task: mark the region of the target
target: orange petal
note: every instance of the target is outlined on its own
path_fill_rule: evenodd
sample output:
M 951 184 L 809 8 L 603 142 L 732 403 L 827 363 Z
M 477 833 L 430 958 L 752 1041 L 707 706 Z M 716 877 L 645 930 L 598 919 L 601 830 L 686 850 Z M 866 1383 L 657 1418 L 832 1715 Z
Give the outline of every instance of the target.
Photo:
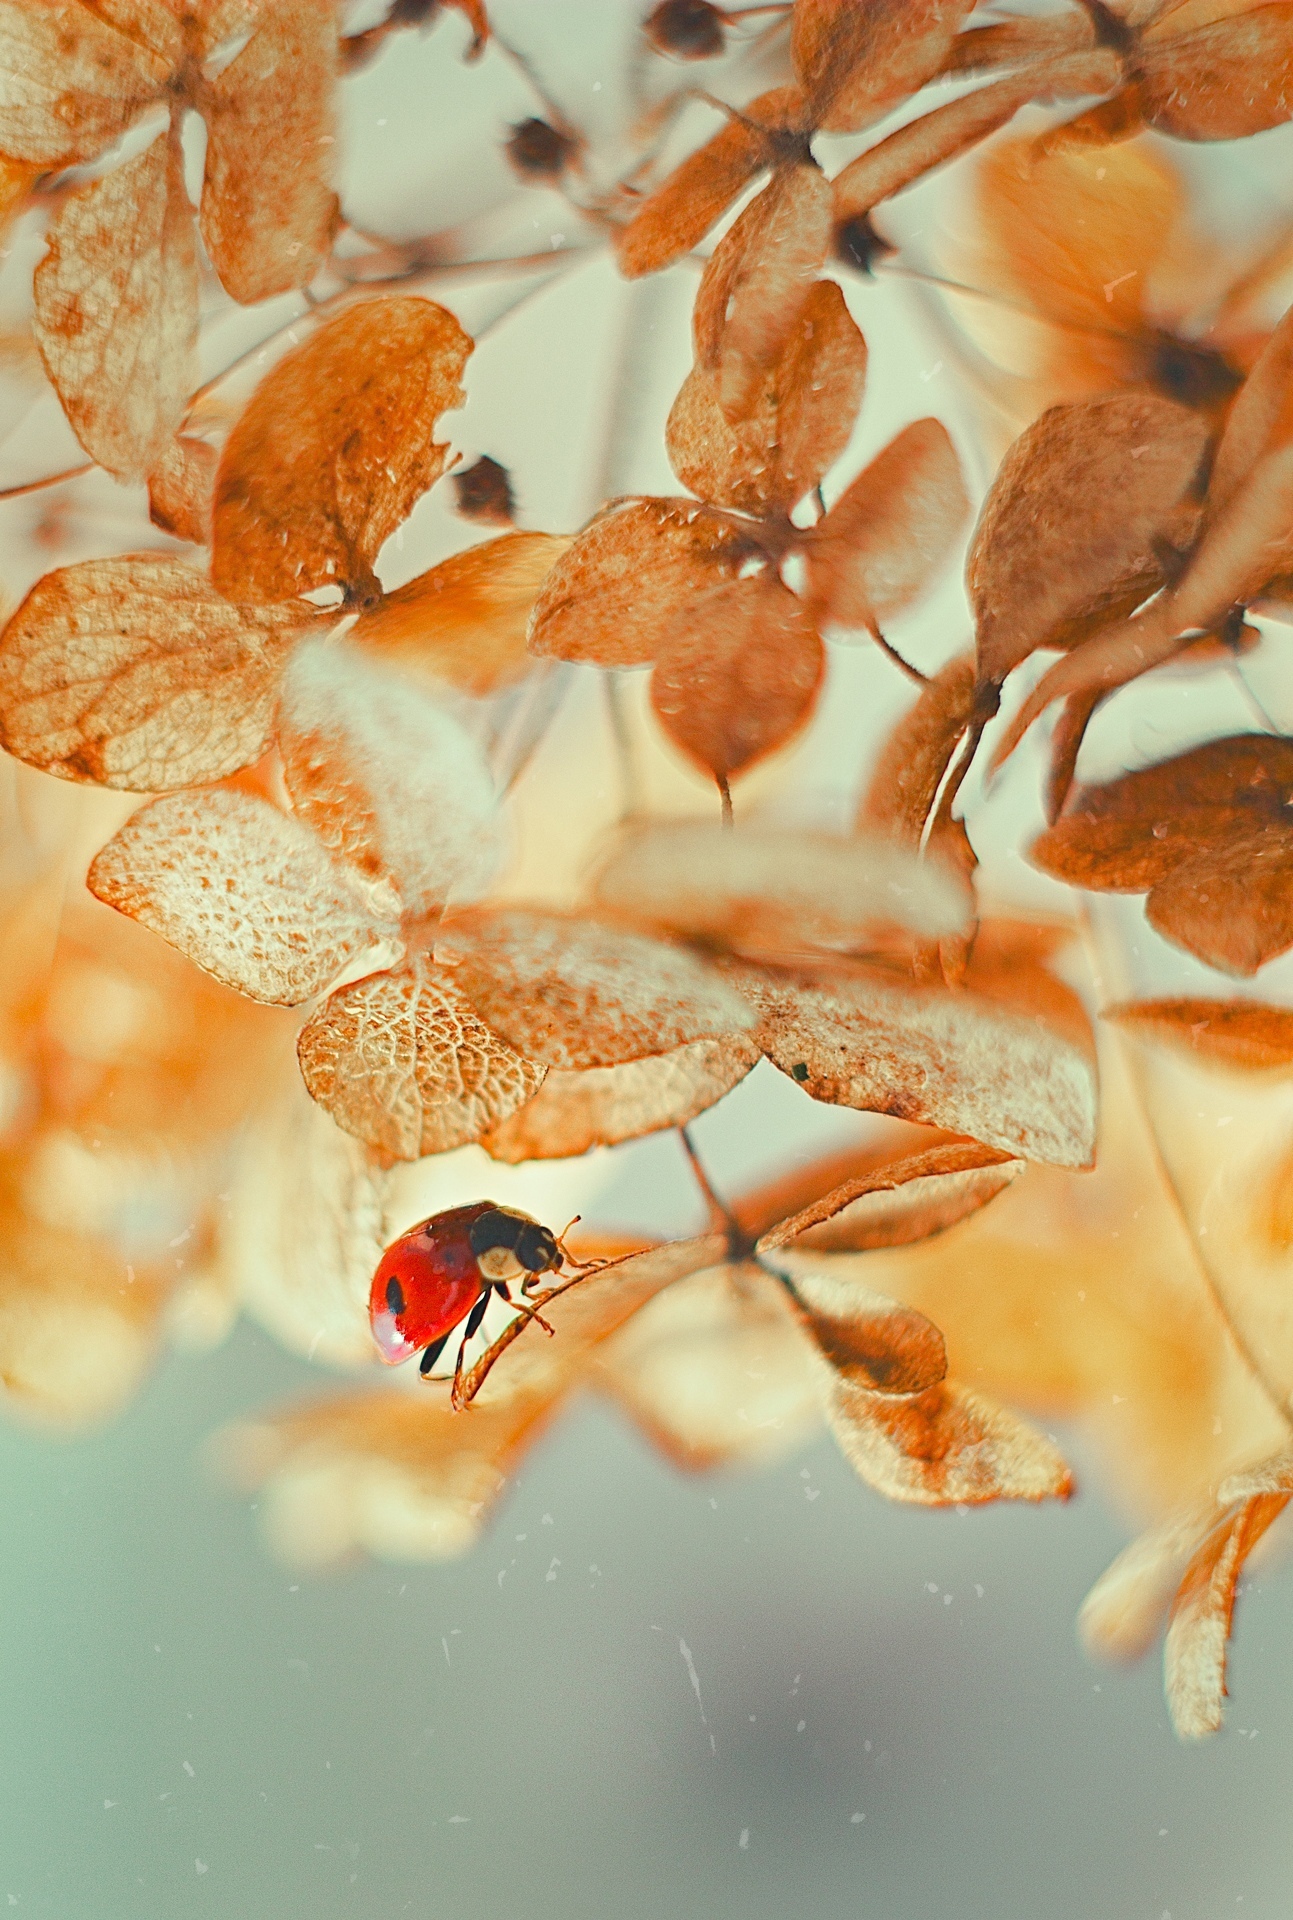
M 740 1035 L 694 1041 L 664 1054 L 576 1072 L 553 1069 L 534 1098 L 489 1134 L 482 1143 L 493 1158 L 512 1164 L 584 1154 L 593 1146 L 613 1144 L 688 1123 L 717 1102 L 751 1070 L 760 1057 L 758 1050 Z
M 528 623 L 543 583 L 572 542 L 564 536 L 516 531 L 458 553 L 385 596 L 376 607 L 362 614 L 348 636 L 353 645 L 411 675 L 446 681 L 474 695 L 486 695 L 523 677 L 535 664 L 525 645 Z
M 278 681 L 291 648 L 307 630 L 305 618 L 296 608 L 235 608 L 216 594 L 202 574 L 179 562 L 141 556 L 88 562 L 44 576 L 23 602 L 0 637 L 0 743 L 19 759 L 65 778 L 141 792 L 160 792 L 220 779 L 258 759 L 269 744 Z
M 846 1181 L 763 1234 L 758 1243 L 759 1252 L 782 1246 L 821 1252 L 860 1251 L 905 1245 L 931 1238 L 980 1210 L 1024 1172 L 1024 1164 L 978 1142 L 955 1143 L 908 1155 Z
M 951 1380 L 909 1397 L 883 1395 L 840 1379 L 834 1387 L 827 1409 L 829 1423 L 845 1457 L 865 1482 L 889 1498 L 924 1505 L 982 1504 L 1002 1499 L 1068 1498 L 1073 1489 L 1070 1472 L 1054 1444 L 1016 1415 Z
M 1156 930 L 1218 970 L 1245 978 L 1293 946 L 1293 828 L 1282 821 L 1199 851 L 1194 857 L 1181 862 L 1151 889 L 1146 905 L 1146 918 Z
M 965 524 L 970 508 L 959 461 L 945 428 L 938 420 L 923 419 L 906 426 L 856 478 L 805 541 L 809 602 L 820 625 L 873 630 L 878 622 L 910 605 L 926 588 Z
M 95 896 L 154 931 L 218 979 L 253 999 L 275 1004 L 296 1005 L 324 988 L 357 956 L 393 929 L 376 923 L 361 896 L 304 827 L 251 794 L 220 790 L 171 796 L 146 805 L 130 818 L 93 860 L 86 882 Z
M 1275 326 L 1230 409 L 1212 466 L 1208 489 L 1208 510 L 1213 515 L 1226 506 L 1262 456 L 1279 448 L 1293 436 L 1293 307 L 1289 308 Z
M 719 404 L 728 420 L 740 420 L 795 331 L 806 300 L 826 257 L 832 233 L 830 187 L 814 162 L 779 168 L 759 198 L 766 209 L 732 273 L 726 312 L 719 330 L 717 367 Z
M 1248 1555 L 1289 1502 L 1289 1493 L 1256 1495 L 1220 1524 L 1191 1560 L 1174 1603 L 1165 1646 L 1165 1676 L 1168 1705 L 1176 1733 L 1183 1739 L 1200 1739 L 1220 1728 L 1223 1712 L 1227 1651 L 1239 1581 Z
M 847 307 L 842 291 L 836 282 L 824 279 L 812 286 L 776 368 L 778 460 L 777 499 L 788 508 L 815 488 L 848 445 L 862 403 L 867 365 L 867 346 Z
M 1170 13 L 1161 24 L 1158 35 L 1147 35 L 1143 48 L 1143 90 L 1147 118 L 1162 132 L 1195 141 L 1239 139 L 1285 123 L 1293 113 L 1293 6 L 1286 0 L 1275 0 L 1182 33 L 1173 33 Z
M 914 93 L 940 69 L 949 54 L 961 22 L 973 10 L 974 0 L 872 0 L 863 8 L 854 0 L 796 0 L 792 18 L 792 52 L 797 72 L 810 99 L 813 125 L 828 132 L 856 132 Z
M 1293 1009 L 1251 1001 L 1184 998 L 1145 1000 L 1118 1004 L 1104 1009 L 1101 1016 L 1139 1037 L 1194 1051 L 1227 1067 L 1256 1072 L 1293 1065 Z
M 857 827 L 882 829 L 908 845 L 918 847 L 941 784 L 973 714 L 975 690 L 975 664 L 972 654 L 962 654 L 953 659 L 924 687 L 912 707 L 898 720 L 881 750 L 857 815 Z
M 736 1035 L 754 1024 L 749 1009 L 728 984 L 685 949 L 623 929 L 553 913 L 516 909 L 467 912 L 446 923 L 436 943 L 436 959 L 458 966 L 457 981 L 483 1020 L 527 1058 L 570 1071 L 610 1065 L 670 1051 L 694 1041 Z
M 43 361 L 76 434 L 89 455 L 121 479 L 140 479 L 162 460 L 186 410 L 193 372 L 198 290 L 196 251 L 178 138 L 164 132 L 141 155 L 67 196 L 49 230 L 49 251 L 35 271 L 33 330 Z
M 714 585 L 677 611 L 663 643 L 651 686 L 652 705 L 668 736 L 690 757 L 721 780 L 740 772 L 791 738 L 809 719 L 824 669 L 824 653 L 816 629 L 800 601 L 769 573 Z
M 47 172 L 95 159 L 115 142 L 142 110 L 163 92 L 182 53 L 180 25 L 174 11 L 157 0 L 134 0 L 127 6 L 103 10 L 76 0 L 4 0 L 0 7 L 0 70 L 5 76 L 2 138 L 5 155 Z
M 508 1118 L 539 1089 L 546 1070 L 524 1059 L 483 1024 L 455 984 L 452 974 L 413 958 L 396 971 L 372 975 L 332 994 L 304 1025 L 296 1050 L 307 1089 L 344 1130 L 396 1159 L 411 1160 L 471 1143 Z
M 1080 1638 L 1091 1656 L 1114 1661 L 1138 1660 L 1154 1642 L 1188 1563 L 1215 1520 L 1216 1508 L 1210 1499 L 1171 1518 L 1133 1541 L 1101 1576 L 1083 1602 L 1078 1621 Z
M 797 1319 L 831 1372 L 830 1390 L 840 1384 L 886 1395 L 919 1395 L 939 1385 L 947 1375 L 947 1355 L 942 1333 L 923 1315 L 861 1285 L 851 1276 L 826 1267 L 795 1265 L 793 1272 L 782 1275 Z
M 175 438 L 148 476 L 149 516 L 153 524 L 177 538 L 203 547 L 210 544 L 215 480 L 219 457 L 215 448 L 196 438 L 183 436 Z
M 462 403 L 459 380 L 473 344 L 448 311 L 420 298 L 401 296 L 366 300 L 345 310 L 277 364 L 258 387 L 225 444 L 217 481 L 211 573 L 217 586 L 233 598 L 286 599 L 325 586 L 340 586 L 362 601 L 376 598 L 373 564 L 381 546 L 443 469 L 447 448 L 431 438 L 440 415 Z
M 202 103 L 209 134 L 200 215 L 204 242 L 224 287 L 238 302 L 251 303 L 308 283 L 327 254 L 338 215 L 336 197 L 329 186 L 335 142 L 333 95 L 337 50 L 336 21 L 313 0 L 263 0 L 248 43 L 206 88 Z
M 728 420 L 719 403 L 717 372 L 699 364 L 688 373 L 669 413 L 666 428 L 666 449 L 672 467 L 680 482 L 703 500 L 760 518 L 783 501 L 783 476 L 779 459 L 776 382 L 770 376 L 738 420 Z

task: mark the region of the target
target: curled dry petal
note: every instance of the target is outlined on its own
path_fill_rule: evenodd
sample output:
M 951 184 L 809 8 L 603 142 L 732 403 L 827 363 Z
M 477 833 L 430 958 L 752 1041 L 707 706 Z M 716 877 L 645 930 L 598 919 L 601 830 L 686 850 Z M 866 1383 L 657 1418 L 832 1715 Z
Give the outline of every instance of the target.
M 278 739 L 285 782 L 296 813 L 329 849 L 371 880 L 390 880 L 406 912 L 421 917 L 441 908 L 453 889 L 478 884 L 488 876 L 496 856 L 494 788 L 476 743 L 423 692 L 344 642 L 320 642 L 297 649 L 283 681 L 278 720 Z
M 790 339 L 828 251 L 832 232 L 830 188 L 818 167 L 809 161 L 779 170 L 759 197 L 766 210 L 732 274 L 726 311 L 719 332 L 717 364 L 719 404 L 728 420 L 740 420 Z
M 652 705 L 668 736 L 687 754 L 718 778 L 726 779 L 787 742 L 809 719 L 824 669 L 824 651 L 815 627 L 800 601 L 769 572 L 710 586 L 677 611 L 663 640 L 651 688 Z
M 981 1504 L 1001 1499 L 1038 1500 L 1069 1497 L 1073 1489 L 1072 1477 L 1055 1444 L 1014 1414 L 951 1380 L 909 1397 L 870 1392 L 843 1378 L 834 1381 L 827 1406 L 828 1421 L 844 1455 L 863 1480 L 888 1498 L 926 1505 Z
M 528 642 L 533 653 L 620 668 L 644 665 L 653 661 L 676 610 L 719 580 L 734 575 L 749 547 L 728 525 L 686 501 L 636 500 L 597 519 L 552 568 L 534 606 Z
M 950 552 L 969 515 L 970 505 L 957 455 L 945 427 L 929 417 L 906 426 L 853 481 L 805 541 L 808 601 L 820 626 L 875 630 L 877 623 L 907 607 L 920 595 Z
M 890 984 L 862 973 L 835 973 L 821 986 L 753 970 L 740 973 L 738 982 L 760 1015 L 755 1037 L 772 1061 L 815 1099 L 947 1128 L 1013 1155 L 1061 1166 L 1089 1166 L 1094 1150 L 1096 1091 L 1093 1062 L 1086 1050 L 1041 1022 L 1016 1015 L 971 993 L 928 990 Z
M 119 138 L 141 110 L 163 90 L 180 55 L 180 29 L 174 13 L 159 0 L 137 0 L 113 21 L 108 9 L 70 0 L 2 0 L 0 7 L 0 151 L 41 170 L 54 170 L 92 160 Z
M 905 844 L 917 847 L 952 759 L 974 712 L 975 662 L 971 654 L 963 654 L 950 661 L 922 690 L 912 707 L 899 719 L 882 748 L 857 816 L 858 829 L 883 829 Z
M 148 476 L 149 514 L 152 523 L 177 538 L 203 547 L 210 544 L 214 488 L 219 456 L 215 448 L 203 441 L 186 435 L 175 438 Z
M 924 1315 L 859 1285 L 851 1276 L 797 1265 L 792 1275 L 783 1276 L 797 1317 L 832 1373 L 832 1389 L 837 1381 L 886 1395 L 921 1394 L 943 1382 L 947 1373 L 947 1355 L 942 1333 Z
M 200 217 L 204 242 L 223 285 L 236 300 L 249 304 L 307 283 L 327 253 L 337 215 L 336 199 L 329 186 L 335 132 L 332 103 L 337 44 L 336 21 L 314 0 L 262 0 L 248 43 L 206 88 L 203 104 L 208 140 Z
M 367 300 L 347 309 L 280 361 L 259 385 L 226 442 L 217 478 L 212 569 L 215 584 L 232 598 L 287 599 L 324 586 L 338 585 L 360 601 L 376 597 L 373 563 L 381 546 L 443 469 L 447 447 L 432 440 L 439 415 L 461 404 L 460 378 L 473 344 L 449 312 L 424 299 L 401 296 Z
M 526 645 L 527 626 L 538 595 L 550 571 L 571 544 L 569 538 L 534 532 L 513 532 L 457 553 L 384 597 L 377 606 L 362 614 L 348 636 L 355 646 L 398 667 L 402 672 L 443 680 L 476 695 L 485 695 L 522 677 L 534 666 Z
M 523 1058 L 483 1024 L 448 973 L 412 957 L 398 970 L 372 975 L 337 991 L 310 1017 L 298 1036 L 297 1052 L 306 1088 L 344 1130 L 396 1159 L 409 1160 L 463 1146 L 503 1122 L 538 1090 L 546 1070 Z
M 1145 116 L 1160 131 L 1193 141 L 1239 139 L 1284 123 L 1293 115 L 1293 5 L 1275 0 L 1199 26 L 1190 31 L 1174 32 L 1170 14 L 1145 36 L 1141 85 Z
M 962 20 L 972 11 L 974 0 L 874 0 L 862 7 L 854 0 L 795 0 L 792 25 L 792 52 L 798 74 L 809 97 L 813 125 L 831 133 L 859 131 L 915 92 L 943 66 Z
M 696 1040 L 737 1035 L 754 1024 L 748 1008 L 730 986 L 686 950 L 633 932 L 574 917 L 519 909 L 456 914 L 437 942 L 436 958 L 457 964 L 459 984 L 483 1019 L 527 1058 L 569 1071 L 610 1065 L 668 1052 Z
M 278 680 L 289 652 L 306 629 L 303 611 L 293 608 L 239 608 L 222 599 L 197 570 L 178 562 L 139 556 L 88 562 L 48 574 L 34 587 L 0 636 L 0 744 L 16 757 L 61 777 L 142 792 L 160 792 L 222 778 L 259 758 L 269 744 Z
M 35 271 L 33 331 L 45 365 L 79 441 L 93 458 L 121 479 L 140 479 L 162 460 L 183 417 L 192 381 L 198 290 L 196 250 L 178 137 L 168 131 L 132 160 L 67 196 L 49 230 L 49 251 Z
M 1146 597 L 1163 579 L 1156 541 L 1184 545 L 1199 512 L 1195 484 L 1207 442 L 1207 425 L 1196 413 L 1150 394 L 1129 392 L 1049 409 L 1019 437 L 1006 455 L 982 511 L 967 561 L 967 582 L 977 621 L 980 678 L 997 685 L 1036 648 L 1050 644 L 1066 623 Z
M 797 88 L 782 86 L 756 98 L 686 160 L 643 203 L 616 237 L 616 255 L 621 271 L 631 278 L 656 271 L 689 252 L 719 219 L 754 175 L 770 163 L 773 145 L 764 129 L 775 131 L 803 123 L 804 99 Z
M 320 991 L 374 941 L 395 931 L 375 924 L 360 895 L 304 826 L 249 793 L 218 790 L 169 796 L 140 808 L 105 846 L 92 862 L 86 882 L 98 898 L 153 930 L 218 979 L 255 1000 L 292 1006 Z
M 820 946 L 846 949 L 863 946 L 879 927 L 898 925 L 932 939 L 964 929 L 971 908 L 968 894 L 945 869 L 930 866 L 884 840 L 744 826 L 731 831 L 709 822 L 682 822 L 645 828 L 626 839 L 597 878 L 596 899 L 608 909 L 649 919 L 678 933 L 737 948 L 785 951 Z
M 1232 405 L 1214 457 L 1208 488 L 1208 512 L 1211 517 L 1227 504 L 1262 457 L 1288 443 L 1293 436 L 1293 306 L 1289 307 L 1269 336 Z
M 1186 998 L 1129 1002 L 1104 1009 L 1102 1017 L 1143 1038 L 1187 1049 L 1230 1069 L 1259 1072 L 1293 1066 L 1293 1009 L 1251 1001 Z
M 1024 1163 L 974 1141 L 947 1145 L 912 1154 L 845 1181 L 818 1200 L 763 1234 L 758 1243 L 759 1252 L 783 1246 L 819 1251 L 852 1252 L 905 1245 L 933 1237 L 980 1210 L 1025 1170 Z
M 1218 1505 L 1224 1506 L 1262 1494 L 1293 1494 L 1293 1450 L 1287 1448 L 1280 1452 L 1229 1476 L 1218 1486 L 1217 1495 Z
M 1249 1553 L 1288 1504 L 1289 1493 L 1256 1495 L 1220 1524 L 1198 1550 L 1186 1570 L 1172 1610 L 1165 1646 L 1165 1676 L 1168 1705 L 1176 1732 L 1182 1739 L 1199 1739 L 1219 1729 L 1222 1720 L 1227 1652 L 1239 1580 Z
M 1113 1661 L 1130 1661 L 1140 1658 L 1154 1642 L 1187 1565 L 1216 1519 L 1216 1508 L 1209 1499 L 1175 1515 L 1136 1539 L 1118 1556 L 1089 1592 L 1079 1613 L 1078 1630 L 1085 1648 L 1092 1656 Z
M 611 1144 L 686 1124 L 713 1105 L 743 1079 L 761 1057 L 758 1050 L 744 1036 L 732 1035 L 692 1042 L 666 1053 L 583 1071 L 551 1070 L 536 1096 L 486 1136 L 483 1144 L 494 1159 L 514 1164 L 583 1154 L 594 1146 Z

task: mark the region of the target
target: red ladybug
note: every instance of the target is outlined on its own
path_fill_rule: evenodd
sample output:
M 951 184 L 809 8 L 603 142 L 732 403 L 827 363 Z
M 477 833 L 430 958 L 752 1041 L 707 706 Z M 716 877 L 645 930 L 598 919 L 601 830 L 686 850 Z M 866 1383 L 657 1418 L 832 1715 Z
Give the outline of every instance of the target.
M 465 1346 L 479 1328 L 493 1291 L 511 1303 L 510 1284 L 519 1279 L 524 1295 L 543 1273 L 560 1271 L 567 1257 L 559 1236 L 524 1213 L 486 1201 L 441 1212 L 410 1228 L 387 1248 L 375 1273 L 369 1299 L 370 1324 L 381 1359 L 397 1365 L 422 1348 L 421 1375 L 429 1375 L 454 1331 L 465 1320 L 455 1379 L 461 1370 Z M 531 1307 L 522 1310 L 538 1318 Z

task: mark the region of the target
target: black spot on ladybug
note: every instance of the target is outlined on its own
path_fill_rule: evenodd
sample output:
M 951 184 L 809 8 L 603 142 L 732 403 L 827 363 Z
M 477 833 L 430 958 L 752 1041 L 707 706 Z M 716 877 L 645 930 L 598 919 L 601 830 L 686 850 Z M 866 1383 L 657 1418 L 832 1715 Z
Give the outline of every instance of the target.
M 791 1069 L 791 1074 L 795 1081 L 801 1084 L 807 1082 L 810 1076 L 810 1069 L 805 1062 L 794 1063 Z
M 385 1297 L 387 1305 L 391 1312 L 398 1315 L 405 1311 L 406 1303 L 404 1294 L 399 1281 L 395 1276 L 388 1280 Z

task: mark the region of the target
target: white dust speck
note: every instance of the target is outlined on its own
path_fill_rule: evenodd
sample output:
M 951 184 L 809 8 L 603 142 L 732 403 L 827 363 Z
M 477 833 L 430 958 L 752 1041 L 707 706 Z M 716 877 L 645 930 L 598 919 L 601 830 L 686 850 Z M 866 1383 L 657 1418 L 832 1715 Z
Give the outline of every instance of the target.
M 561 1564 L 559 1558 L 554 1557 L 551 1562 L 545 1577 L 547 1582 L 554 1582 L 557 1578 L 557 1569 Z
M 739 1838 L 738 1845 L 741 1850 L 748 1850 L 749 1840 L 749 1828 L 742 1828 Z
M 974 1590 L 979 1598 L 983 1598 L 985 1594 L 985 1590 L 984 1586 L 976 1582 Z
M 943 1596 L 943 1601 L 945 1606 L 950 1606 L 953 1601 L 953 1596 L 949 1593 L 945 1593 Z
M 855 1811 L 851 1817 L 851 1824 L 859 1824 L 865 1821 L 866 1816 L 864 1812 L 859 1811 Z
M 685 1663 L 693 1691 L 697 1700 L 702 1724 L 708 1731 L 708 1724 L 704 1710 L 699 1680 L 691 1652 L 684 1640 L 680 1638 L 679 1643 L 680 1651 Z M 711 1732 L 710 1737 L 711 1751 L 716 1751 L 714 1737 Z
M 448 1817 L 448 1824 L 466 1824 L 470 1823 L 470 1817 L 458 1814 Z
M 110 1809 L 118 1805 L 116 1801 L 109 1799 L 105 1799 L 103 1803 L 104 1810 Z
M 936 1583 L 931 1581 L 926 1583 L 925 1590 L 931 1594 L 937 1594 L 939 1589 Z
M 797 1724 L 796 1733 L 802 1733 L 806 1727 L 806 1721 L 802 1719 Z
M 195 1870 L 198 1875 L 205 1874 L 208 1870 L 208 1864 L 200 1860 L 195 1858 Z
M 441 1642 L 446 1662 L 446 1665 L 451 1665 L 450 1655 L 446 1637 L 442 1636 Z
M 191 1778 L 195 1778 L 194 1769 L 190 1762 L 186 1760 L 182 1763 L 185 1772 Z

